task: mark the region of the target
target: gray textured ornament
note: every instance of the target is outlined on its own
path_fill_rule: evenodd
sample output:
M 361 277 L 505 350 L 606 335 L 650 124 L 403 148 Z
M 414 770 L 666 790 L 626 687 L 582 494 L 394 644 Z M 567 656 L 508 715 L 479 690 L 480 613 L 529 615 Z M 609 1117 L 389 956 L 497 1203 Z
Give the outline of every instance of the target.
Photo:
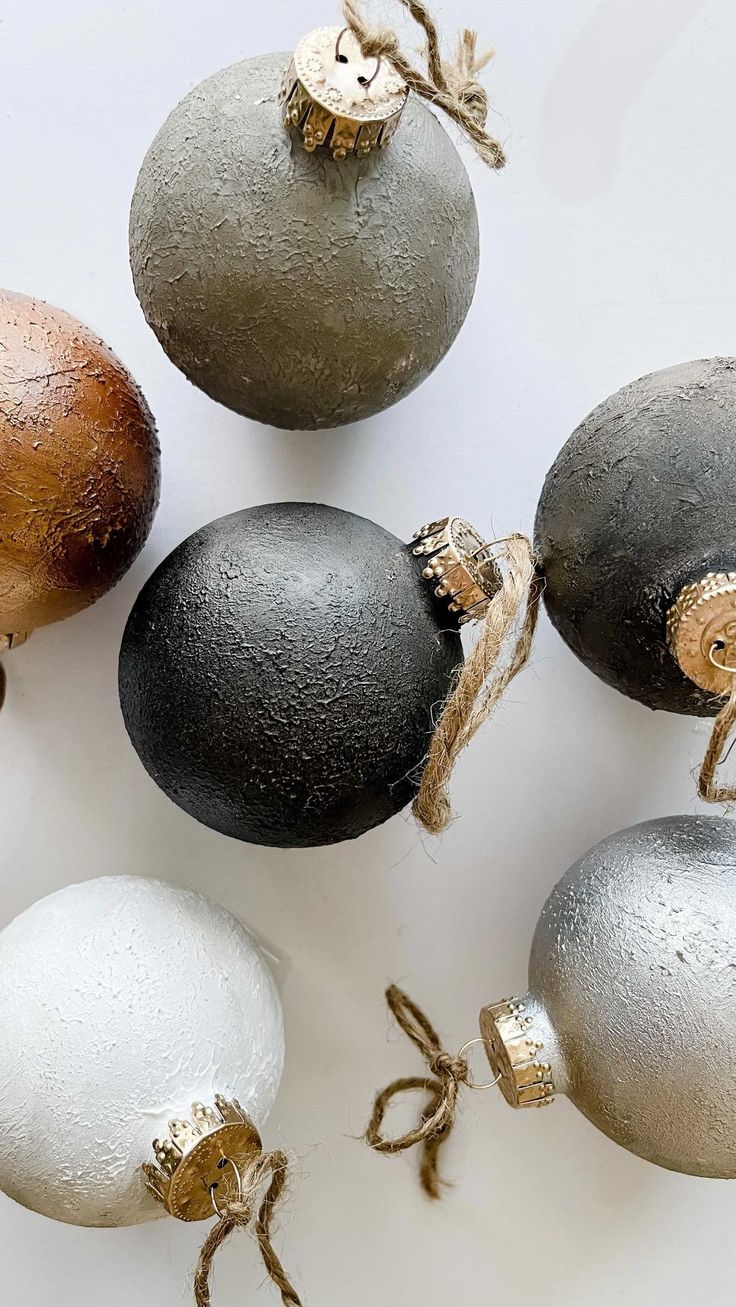
M 471 305 L 478 271 L 479 241 L 476 207 L 466 169 L 446 132 L 425 104 L 412 95 L 390 145 L 365 156 L 333 159 L 325 148 L 308 154 L 297 134 L 285 131 L 277 96 L 291 56 L 279 53 L 246 60 L 214 75 L 191 92 L 167 119 L 143 163 L 132 205 L 129 240 L 133 278 L 146 317 L 172 361 L 205 393 L 243 415 L 286 429 L 330 428 L 375 414 L 404 397 L 429 375 L 451 346 Z
M 671 1170 L 715 1178 L 736 1178 L 736 828 L 727 819 L 699 816 L 674 816 L 644 823 L 604 840 L 571 868 L 553 891 L 542 912 L 531 948 L 528 997 L 484 1008 L 480 1025 L 505 1097 L 513 1106 L 542 1105 L 562 1092 L 606 1135 L 633 1153 Z
M 566 443 L 546 479 L 537 512 L 536 545 L 545 574 L 545 603 L 552 621 L 573 652 L 605 682 L 652 708 L 706 716 L 719 711 L 718 695 L 728 693 L 733 678 L 715 673 L 709 656 L 714 648 L 729 645 L 736 612 L 731 574 L 736 568 L 736 359 L 713 359 L 689 363 L 644 377 L 610 397 L 587 418 Z M 683 654 L 677 661 L 667 637 L 667 616 L 692 583 L 698 607 L 685 604 L 680 632 Z M 708 573 L 717 573 L 720 584 L 704 589 Z M 720 660 L 729 665 L 735 651 L 729 648 Z
M 127 625 L 120 656 L 120 700 L 131 740 L 153 779 L 178 805 L 207 826 L 247 842 L 284 847 L 322 845 L 356 837 L 401 810 L 413 798 L 433 727 L 433 710 L 444 701 L 463 654 L 460 637 L 446 608 L 422 574 L 423 564 L 406 545 L 375 523 L 337 509 L 303 502 L 257 506 L 214 521 L 184 541 L 158 568 L 137 600 Z

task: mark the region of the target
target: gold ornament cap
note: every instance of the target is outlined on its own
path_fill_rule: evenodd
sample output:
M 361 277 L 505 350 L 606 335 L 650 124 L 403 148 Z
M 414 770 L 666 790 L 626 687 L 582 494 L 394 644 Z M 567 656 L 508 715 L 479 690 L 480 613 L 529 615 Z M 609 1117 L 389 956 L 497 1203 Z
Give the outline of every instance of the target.
M 366 58 L 350 28 L 324 27 L 305 36 L 298 46 L 284 80 L 279 98 L 284 107 L 285 127 L 298 129 L 308 153 L 325 146 L 335 159 L 340 160 L 352 154 L 365 158 L 373 149 L 385 146 L 395 133 L 409 94 L 407 85 L 385 59 Z
M 166 1209 L 170 1215 L 182 1221 L 193 1222 L 211 1218 L 241 1196 L 242 1175 L 263 1151 L 258 1130 L 237 1101 L 217 1095 L 214 1108 L 193 1104 L 191 1120 L 172 1120 L 169 1125 L 169 1138 L 154 1141 L 153 1148 L 157 1164 L 143 1163 L 147 1189 Z
M 11 650 L 20 646 L 26 642 L 31 635 L 31 631 L 27 631 L 0 635 L 0 654 Z
M 449 517 L 425 525 L 415 532 L 411 546 L 413 554 L 418 557 L 426 557 L 428 561 L 422 572 L 423 577 L 434 585 L 435 597 L 447 601 L 448 611 L 455 616 L 460 625 L 483 617 L 491 601 L 502 586 L 502 578 L 492 552 L 494 547 L 492 543 L 484 542 L 482 536 L 466 521 L 458 517 Z
M 485 1007 L 480 1013 L 480 1029 L 490 1063 L 504 1098 L 514 1108 L 546 1106 L 554 1100 L 555 1091 L 550 1064 L 543 1060 L 544 1043 L 534 1035 L 534 1017 L 527 1013 L 525 1004 L 517 999 L 510 999 Z
M 670 650 L 684 674 L 703 690 L 722 696 L 728 695 L 733 685 L 736 666 L 736 572 L 722 573 L 710 572 L 702 580 L 684 586 L 667 616 L 667 636 Z
M 4 635 L 0 635 L 0 655 L 20 646 L 25 643 L 32 632 L 21 632 Z M 4 668 L 0 664 L 0 710 L 3 707 L 6 695 L 6 676 Z

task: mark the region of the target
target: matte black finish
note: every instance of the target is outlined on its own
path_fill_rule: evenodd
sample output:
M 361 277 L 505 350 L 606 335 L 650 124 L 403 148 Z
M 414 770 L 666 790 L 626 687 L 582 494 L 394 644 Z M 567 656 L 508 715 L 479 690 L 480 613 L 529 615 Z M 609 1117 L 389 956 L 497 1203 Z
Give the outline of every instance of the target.
M 403 542 L 368 520 L 334 508 L 301 502 L 253 507 L 212 522 L 188 538 L 160 565 L 139 596 L 127 625 L 120 657 L 120 699 L 129 735 L 150 775 L 174 802 L 209 827 L 248 842 L 282 847 L 317 846 L 354 838 L 400 811 L 412 798 L 432 727 L 432 711 L 447 695 L 452 674 L 462 659 L 461 642 L 421 574 L 421 565 Z
M 714 715 L 723 703 L 694 685 L 680 670 L 666 643 L 666 615 L 682 586 L 712 571 L 736 570 L 736 359 L 714 359 L 683 364 L 642 378 L 605 401 L 580 426 L 565 445 L 546 478 L 536 517 L 536 544 L 546 575 L 545 601 L 551 620 L 574 653 L 605 682 L 652 708 L 703 716 Z

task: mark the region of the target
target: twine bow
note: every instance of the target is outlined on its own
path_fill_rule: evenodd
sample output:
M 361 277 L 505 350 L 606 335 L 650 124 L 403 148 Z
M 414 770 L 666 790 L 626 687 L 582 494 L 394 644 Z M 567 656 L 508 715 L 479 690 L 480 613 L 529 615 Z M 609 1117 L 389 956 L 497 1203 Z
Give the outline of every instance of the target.
M 285 1154 L 280 1149 L 260 1156 L 242 1179 L 238 1198 L 225 1204 L 219 1212 L 219 1220 L 209 1233 L 201 1250 L 194 1281 L 196 1307 L 211 1307 L 210 1282 L 214 1260 L 218 1251 L 236 1229 L 250 1227 L 255 1220 L 255 1233 L 268 1275 L 280 1292 L 284 1307 L 301 1307 L 301 1301 L 289 1280 L 271 1242 L 270 1226 L 275 1210 L 282 1196 L 286 1182 L 288 1162 Z M 257 1204 L 258 1195 L 267 1179 L 271 1181 L 258 1209 Z
M 500 169 L 506 164 L 506 156 L 501 144 L 485 130 L 489 107 L 488 95 L 476 76 L 492 59 L 494 52 L 489 50 L 479 55 L 477 51 L 477 33 L 465 29 L 460 39 L 454 64 L 445 65 L 442 59 L 439 35 L 436 25 L 421 0 L 400 0 L 404 7 L 426 34 L 427 76 L 412 66 L 402 52 L 397 34 L 389 27 L 371 28 L 363 18 L 357 0 L 343 0 L 344 20 L 357 39 L 366 58 L 385 58 L 414 92 L 446 113 L 460 128 L 473 145 L 483 162 L 493 169 Z
M 699 797 L 706 802 L 730 804 L 736 801 L 736 784 L 718 786 L 716 778 L 718 767 L 726 760 L 733 747 L 733 742 L 723 757 L 729 739 L 736 728 L 736 675 L 732 681 L 729 697 L 715 720 L 708 747 L 700 771 L 698 785 Z
M 428 1065 L 432 1077 L 410 1077 L 397 1079 L 377 1094 L 365 1138 L 370 1147 L 380 1153 L 394 1154 L 418 1145 L 422 1146 L 420 1181 L 425 1193 L 434 1200 L 441 1197 L 441 1182 L 438 1171 L 438 1152 L 454 1126 L 459 1090 L 469 1079 L 469 1063 L 462 1057 L 453 1057 L 443 1049 L 438 1035 L 425 1015 L 401 989 L 392 984 L 386 992 L 387 1004 L 399 1026 L 419 1050 Z M 381 1131 L 386 1111 L 395 1096 L 411 1090 L 424 1090 L 428 1095 L 418 1127 L 401 1136 L 387 1139 Z
M 478 638 L 460 671 L 454 689 L 447 700 L 431 742 L 419 790 L 413 806 L 414 815 L 429 834 L 440 834 L 453 820 L 448 787 L 456 761 L 504 695 L 510 683 L 529 661 L 538 618 L 542 586 L 537 574 L 532 543 L 523 535 L 514 534 L 505 541 L 505 572 L 502 586 L 491 601 Z M 516 628 L 520 630 L 510 657 L 504 666 L 499 663 Z

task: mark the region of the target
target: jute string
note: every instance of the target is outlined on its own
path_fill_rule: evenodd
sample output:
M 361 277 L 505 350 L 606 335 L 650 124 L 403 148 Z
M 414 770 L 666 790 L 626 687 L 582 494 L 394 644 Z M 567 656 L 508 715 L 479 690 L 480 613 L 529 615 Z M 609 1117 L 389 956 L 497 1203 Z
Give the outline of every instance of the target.
M 277 1150 L 261 1156 L 242 1178 L 242 1190 L 238 1199 L 223 1206 L 220 1218 L 208 1235 L 202 1248 L 195 1274 L 194 1289 L 197 1307 L 211 1307 L 210 1283 L 214 1260 L 219 1250 L 237 1228 L 247 1229 L 255 1222 L 255 1233 L 268 1275 L 279 1291 L 284 1307 L 301 1307 L 301 1301 L 290 1282 L 272 1245 L 270 1229 L 273 1216 L 286 1184 L 288 1163 L 286 1155 L 281 1151 Z M 258 1209 L 257 1198 L 267 1180 L 268 1187 Z
M 394 1154 L 421 1144 L 422 1150 L 420 1181 L 425 1193 L 434 1200 L 441 1197 L 441 1182 L 438 1171 L 438 1152 L 453 1128 L 460 1088 L 469 1081 L 469 1068 L 465 1058 L 452 1056 L 443 1049 L 438 1035 L 425 1015 L 401 989 L 392 984 L 385 993 L 388 1006 L 401 1029 L 417 1047 L 427 1063 L 432 1077 L 412 1077 L 396 1079 L 376 1096 L 370 1121 L 365 1134 L 366 1142 L 379 1153 Z M 395 1138 L 387 1138 L 381 1133 L 386 1110 L 396 1096 L 412 1090 L 426 1091 L 427 1099 L 418 1125 L 406 1134 Z
M 494 710 L 512 681 L 527 663 L 531 654 L 541 595 L 541 581 L 537 575 L 532 544 L 524 535 L 514 534 L 505 542 L 504 578 L 501 588 L 491 601 L 478 638 L 461 669 L 454 688 L 445 705 L 431 742 L 419 790 L 413 806 L 414 816 L 430 834 L 440 834 L 453 820 L 448 789 L 453 770 L 459 756 Z M 501 659 L 514 632 L 518 635 L 509 659 L 502 665 Z
M 722 803 L 727 804 L 736 802 L 736 784 L 718 786 L 717 781 L 717 770 L 723 761 L 727 743 L 736 729 L 736 677 L 734 677 L 728 699 L 715 721 L 707 750 L 700 771 L 698 789 L 700 798 L 709 803 Z
M 370 27 L 363 18 L 358 0 L 343 0 L 344 20 L 357 39 L 366 58 L 385 58 L 414 92 L 440 109 L 458 125 L 486 164 L 493 169 L 500 169 L 506 164 L 506 156 L 501 144 L 485 130 L 489 107 L 488 95 L 476 75 L 493 59 L 493 49 L 480 54 L 477 50 L 477 33 L 467 30 L 462 34 L 454 63 L 445 64 L 442 58 L 439 34 L 436 25 L 421 0 L 399 0 L 426 35 L 427 76 L 412 65 L 401 50 L 398 35 L 389 27 Z

